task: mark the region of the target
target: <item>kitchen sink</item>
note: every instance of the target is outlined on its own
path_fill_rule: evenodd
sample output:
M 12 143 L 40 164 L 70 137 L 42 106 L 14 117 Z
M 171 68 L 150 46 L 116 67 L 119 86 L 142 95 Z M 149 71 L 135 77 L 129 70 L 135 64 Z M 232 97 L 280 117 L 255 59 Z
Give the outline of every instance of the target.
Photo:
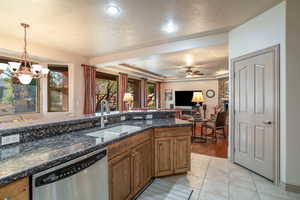
M 122 134 L 123 133 L 129 133 L 134 132 L 142 129 L 141 128 L 141 127 L 136 126 L 124 125 L 120 125 L 118 126 L 106 129 L 108 131 Z
M 98 143 L 102 143 L 116 138 L 120 136 L 128 134 L 136 131 L 141 130 L 141 127 L 135 126 L 124 125 L 120 125 L 114 127 L 101 130 L 92 132 L 85 134 L 88 136 L 95 137 L 97 142 Z

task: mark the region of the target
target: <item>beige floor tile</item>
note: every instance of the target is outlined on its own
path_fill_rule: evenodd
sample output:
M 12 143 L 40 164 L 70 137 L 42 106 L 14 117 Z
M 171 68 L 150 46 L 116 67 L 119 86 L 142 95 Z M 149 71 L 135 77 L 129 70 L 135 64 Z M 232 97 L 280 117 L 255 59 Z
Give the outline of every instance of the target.
M 204 191 L 215 194 L 216 195 L 227 197 L 228 197 L 228 184 L 226 182 L 220 181 L 215 181 L 207 179 L 205 179 L 202 189 L 202 191 Z
M 260 196 L 261 200 L 290 200 L 285 198 L 279 197 L 278 197 L 268 194 L 260 194 Z
M 215 194 L 205 191 L 201 191 L 199 196 L 199 200 L 228 200 L 228 197 L 223 196 Z
M 291 194 L 278 186 L 277 186 L 270 182 L 264 181 L 259 181 L 255 180 L 256 187 L 259 193 L 265 195 L 270 195 L 278 198 L 287 199 L 292 199 L 292 198 Z
M 259 195 L 257 191 L 249 190 L 244 188 L 231 185 L 229 187 L 229 196 L 230 200 L 260 200 L 260 199 Z
M 194 189 L 193 188 L 193 192 L 189 200 L 199 200 L 200 190 Z
M 254 182 L 255 181 L 249 180 L 247 177 L 245 180 L 245 177 L 233 177 L 235 178 L 230 178 L 229 180 L 229 184 L 233 186 L 236 186 L 251 190 L 256 191 L 256 186 Z
M 228 173 L 227 173 L 224 171 L 220 169 L 214 168 L 208 168 L 207 175 L 206 174 L 206 179 L 212 180 L 215 181 L 223 181 L 223 182 L 227 183 L 229 182 L 229 178 Z
M 204 179 L 206 175 L 207 171 L 207 169 L 197 168 L 195 168 L 191 167 L 191 171 L 188 172 L 188 175 L 196 176 L 202 179 Z
M 171 183 L 184 185 L 195 189 L 201 189 L 204 179 L 199 177 L 186 174 L 182 174 L 184 175 L 177 175 L 165 177 L 161 178 L 164 180 Z
M 251 174 L 251 172 L 245 169 L 240 169 L 236 168 L 238 169 L 233 169 L 233 170 L 231 169 L 229 173 L 229 178 L 231 179 L 240 178 L 246 181 L 251 181 L 253 180 Z
M 207 170 L 205 169 L 207 169 L 209 165 L 209 161 L 195 160 L 191 160 L 191 168 L 199 168 Z
M 220 169 L 226 172 L 230 171 L 229 170 L 229 161 L 226 159 L 219 159 L 213 158 L 210 162 L 209 168 L 210 167 Z

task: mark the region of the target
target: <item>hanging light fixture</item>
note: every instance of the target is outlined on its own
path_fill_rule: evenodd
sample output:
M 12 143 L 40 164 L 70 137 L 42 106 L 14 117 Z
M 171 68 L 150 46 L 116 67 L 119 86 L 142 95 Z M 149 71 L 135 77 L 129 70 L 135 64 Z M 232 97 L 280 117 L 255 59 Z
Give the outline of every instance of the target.
M 14 78 L 18 78 L 18 79 L 22 84 L 26 85 L 31 83 L 32 79 L 38 79 L 42 77 L 47 75 L 49 73 L 49 69 L 48 68 L 44 68 L 40 65 L 36 64 L 30 64 L 32 63 L 28 60 L 27 43 L 27 29 L 31 26 L 22 22 L 21 25 L 24 29 L 24 51 L 22 56 L 20 62 L 8 62 L 8 64 L 4 63 L 0 63 L 0 74 L 3 74 L 2 73 Z

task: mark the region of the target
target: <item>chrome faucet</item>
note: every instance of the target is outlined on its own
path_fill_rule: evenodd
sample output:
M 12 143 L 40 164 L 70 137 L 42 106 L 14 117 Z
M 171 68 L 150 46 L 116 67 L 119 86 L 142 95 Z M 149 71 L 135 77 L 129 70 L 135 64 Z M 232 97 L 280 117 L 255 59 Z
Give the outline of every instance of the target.
M 109 104 L 107 100 L 102 100 L 100 104 L 101 108 L 100 106 L 101 114 L 101 128 L 104 128 L 105 127 L 105 123 L 107 123 L 108 119 L 107 121 L 107 116 L 104 116 L 104 109 L 108 115 L 109 114 L 110 114 Z

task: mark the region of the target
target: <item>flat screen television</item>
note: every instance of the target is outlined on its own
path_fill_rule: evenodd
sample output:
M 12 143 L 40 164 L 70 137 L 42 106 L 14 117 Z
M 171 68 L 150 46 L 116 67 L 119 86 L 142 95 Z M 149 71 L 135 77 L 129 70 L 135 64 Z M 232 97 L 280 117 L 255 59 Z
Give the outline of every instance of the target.
M 197 104 L 192 102 L 191 103 L 193 96 L 193 92 L 195 91 L 175 91 L 175 106 L 194 106 Z M 198 91 L 200 91 L 199 89 Z

